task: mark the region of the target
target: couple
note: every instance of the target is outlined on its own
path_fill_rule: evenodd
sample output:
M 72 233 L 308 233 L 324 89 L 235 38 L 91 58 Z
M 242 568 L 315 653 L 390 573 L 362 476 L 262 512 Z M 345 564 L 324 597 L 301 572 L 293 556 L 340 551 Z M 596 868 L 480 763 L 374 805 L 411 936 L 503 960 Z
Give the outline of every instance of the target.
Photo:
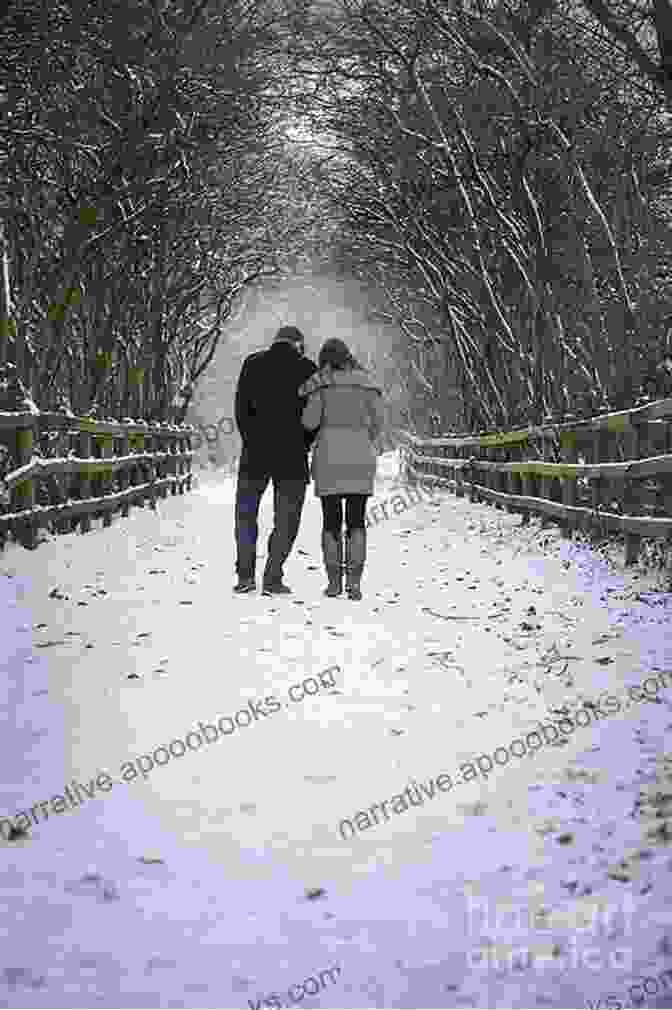
M 296 327 L 280 327 L 270 348 L 247 356 L 241 371 L 235 395 L 235 419 L 242 441 L 236 496 L 235 532 L 238 582 L 233 591 L 240 593 L 254 592 L 259 503 L 270 479 L 274 489 L 274 526 L 269 538 L 262 590 L 264 595 L 278 595 L 292 592 L 282 581 L 284 566 L 297 536 L 309 475 L 307 453 L 315 441 L 311 471 L 323 511 L 322 551 L 328 581 L 325 596 L 341 596 L 345 569 L 347 597 L 361 601 L 360 585 L 366 557 L 365 513 L 367 497 L 372 494 L 376 468 L 376 442 L 383 428 L 382 391 L 353 357 L 343 340 L 327 339 L 319 353 L 319 370 L 305 355 L 304 337 Z M 343 498 L 345 502 L 346 539 L 343 545 Z

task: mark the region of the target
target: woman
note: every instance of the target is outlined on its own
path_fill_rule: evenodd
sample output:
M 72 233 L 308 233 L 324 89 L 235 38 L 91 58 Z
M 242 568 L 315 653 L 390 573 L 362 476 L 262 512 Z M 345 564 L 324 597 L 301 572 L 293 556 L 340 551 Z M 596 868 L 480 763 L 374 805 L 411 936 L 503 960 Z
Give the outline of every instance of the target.
M 309 430 L 320 428 L 314 446 L 311 468 L 316 494 L 321 500 L 323 515 L 322 549 L 325 568 L 329 581 L 324 595 L 331 597 L 340 596 L 343 590 L 343 498 L 345 502 L 346 537 L 345 542 L 346 591 L 350 600 L 361 600 L 361 581 L 366 555 L 365 509 L 367 497 L 372 494 L 376 468 L 376 450 L 374 444 L 383 429 L 382 391 L 352 356 L 346 344 L 338 339 L 329 339 L 322 345 L 318 360 L 319 372 L 309 378 L 299 389 L 299 396 L 310 395 L 302 416 L 303 426 Z

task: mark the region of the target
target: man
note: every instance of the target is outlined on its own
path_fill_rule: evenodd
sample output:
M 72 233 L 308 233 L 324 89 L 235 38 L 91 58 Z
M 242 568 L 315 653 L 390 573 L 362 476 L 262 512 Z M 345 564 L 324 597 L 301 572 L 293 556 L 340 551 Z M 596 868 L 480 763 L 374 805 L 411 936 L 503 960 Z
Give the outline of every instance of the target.
M 270 348 L 247 357 L 241 370 L 235 397 L 235 419 L 242 441 L 236 496 L 235 534 L 237 550 L 236 572 L 239 580 L 233 591 L 241 593 L 254 592 L 258 527 L 258 514 L 261 498 L 271 479 L 274 492 L 274 526 L 269 538 L 262 588 L 264 595 L 286 594 L 292 591 L 282 581 L 283 567 L 297 536 L 309 476 L 307 454 L 317 432 L 306 432 L 300 418 L 307 399 L 298 395 L 298 387 L 317 370 L 316 365 L 304 356 L 305 345 L 302 333 L 296 327 L 286 326 L 279 329 Z

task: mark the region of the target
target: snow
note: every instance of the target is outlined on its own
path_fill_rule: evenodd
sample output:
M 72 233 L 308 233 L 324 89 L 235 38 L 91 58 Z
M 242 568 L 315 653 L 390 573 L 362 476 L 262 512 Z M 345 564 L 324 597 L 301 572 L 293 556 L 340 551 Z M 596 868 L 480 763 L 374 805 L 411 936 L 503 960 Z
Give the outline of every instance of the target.
M 26 838 L 2 842 L 2 945 L 0 1005 L 8 1007 L 253 1007 L 312 976 L 340 964 L 339 978 L 300 1002 L 305 1007 L 580 1007 L 615 993 L 626 1007 L 633 976 L 656 977 L 670 965 L 670 855 L 662 840 L 646 838 L 658 808 L 631 816 L 640 791 L 670 793 L 663 734 L 672 727 L 672 691 L 571 734 L 564 746 L 549 746 L 343 841 L 338 822 L 433 777 L 530 731 L 554 709 L 626 690 L 655 670 L 671 669 L 670 595 L 655 592 L 655 579 L 560 538 L 560 531 L 442 492 L 371 528 L 362 603 L 325 599 L 319 547 L 320 508 L 309 487 L 299 539 L 284 571 L 292 597 L 234 596 L 233 480 L 204 474 L 193 494 L 159 500 L 156 513 L 136 508 L 109 528 L 53 538 L 32 553 L 12 544 L 0 558 L 0 653 L 3 730 L 0 816 L 10 816 L 107 770 L 115 787 L 33 827 Z M 336 685 L 127 783 L 119 777 L 122 764 L 269 695 L 286 700 L 289 687 L 336 664 Z M 375 502 L 392 496 L 399 462 L 389 453 L 381 459 Z M 271 517 L 270 491 L 260 516 L 260 574 Z M 672 1007 L 671 989 L 645 1004 Z M 627 880 L 608 876 L 624 860 Z M 565 961 L 550 955 L 555 943 L 568 951 Z

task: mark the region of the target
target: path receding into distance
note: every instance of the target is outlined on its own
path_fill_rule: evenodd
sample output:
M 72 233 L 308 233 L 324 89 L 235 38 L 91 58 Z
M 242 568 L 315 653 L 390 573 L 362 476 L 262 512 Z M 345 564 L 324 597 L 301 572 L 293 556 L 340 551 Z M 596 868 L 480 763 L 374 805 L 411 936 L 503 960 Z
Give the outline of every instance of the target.
M 297 546 L 284 571 L 293 597 L 234 596 L 233 480 L 204 478 L 192 495 L 172 497 L 94 534 L 61 536 L 30 553 L 12 545 L 0 558 L 0 664 L 2 668 L 3 756 L 0 815 L 10 816 L 105 772 L 114 786 L 33 828 L 27 839 L 0 843 L 2 850 L 3 953 L 0 959 L 0 1005 L 16 1007 L 247 1007 L 287 988 L 338 963 L 339 979 L 299 1005 L 310 1007 L 581 1007 L 607 993 L 625 995 L 634 974 L 654 976 L 671 963 L 662 941 L 670 928 L 670 853 L 665 841 L 646 837 L 661 816 L 630 816 L 646 782 L 665 792 L 670 770 L 662 762 L 664 730 L 671 727 L 672 686 L 654 702 L 632 706 L 474 781 L 464 781 L 343 840 L 338 823 L 443 773 L 459 778 L 460 765 L 534 730 L 548 719 L 606 692 L 622 697 L 653 670 L 672 670 L 669 595 L 650 592 L 653 578 L 611 569 L 589 550 L 562 540 L 558 531 L 442 492 L 371 528 L 362 603 L 323 599 L 319 504 L 309 489 Z M 271 696 L 281 705 L 220 739 L 124 782 L 123 764 Z M 476 922 L 474 911 L 498 900 L 514 903 L 518 925 Z M 332 681 L 313 696 L 289 703 L 287 689 L 336 666 Z M 383 457 L 375 501 L 395 494 L 396 456 Z M 559 955 L 572 945 L 604 949 L 590 967 Z M 260 511 L 261 576 L 271 512 L 270 491 Z M 522 909 L 546 908 L 545 928 L 521 928 Z M 532 953 L 521 971 L 495 961 L 518 947 Z M 597 937 L 597 907 L 607 910 L 603 937 Z M 580 908 L 593 925 L 576 932 Z

